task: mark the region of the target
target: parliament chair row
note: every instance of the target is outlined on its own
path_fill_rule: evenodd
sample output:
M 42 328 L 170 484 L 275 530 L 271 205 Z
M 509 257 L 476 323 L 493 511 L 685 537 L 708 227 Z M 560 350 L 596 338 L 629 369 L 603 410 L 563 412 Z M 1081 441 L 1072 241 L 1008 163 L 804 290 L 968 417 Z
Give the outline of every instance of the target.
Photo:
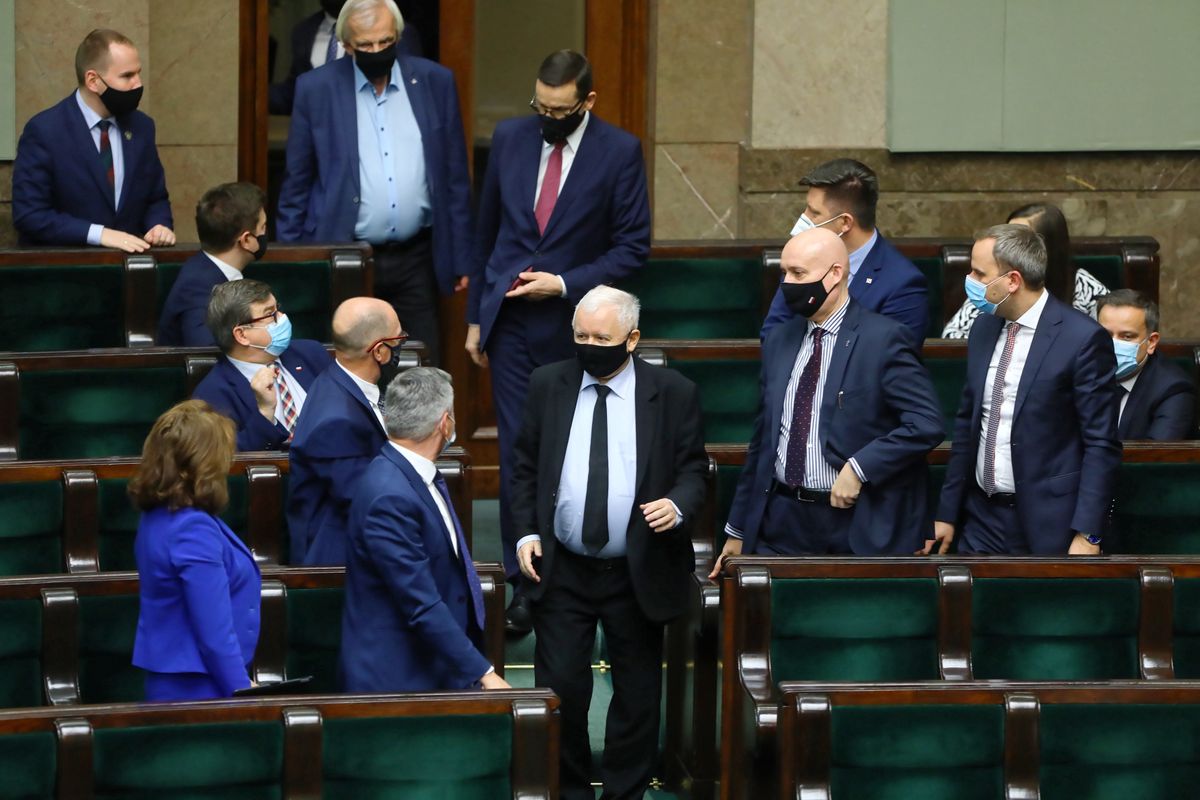
M 482 692 L 258 698 L 171 704 L 86 706 L 0 712 L 0 795 L 35 800 L 72 800 L 95 797 L 141 797 L 228 800 L 271 798 L 414 798 L 546 800 L 558 797 L 559 700 L 548 690 L 525 689 Z
M 143 254 L 129 254 L 98 248 L 74 249 L 35 248 L 0 251 L 0 296 L 5 297 L 5 312 L 0 321 L 0 352 L 19 352 L 153 346 L 162 308 L 183 263 L 199 251 L 198 245 L 182 245 L 170 248 L 154 248 Z M 370 294 L 373 286 L 373 259 L 371 247 L 364 243 L 290 245 L 274 242 L 265 256 L 247 267 L 244 275 L 270 284 L 280 305 L 292 321 L 295 337 L 329 342 L 332 311 L 346 298 Z

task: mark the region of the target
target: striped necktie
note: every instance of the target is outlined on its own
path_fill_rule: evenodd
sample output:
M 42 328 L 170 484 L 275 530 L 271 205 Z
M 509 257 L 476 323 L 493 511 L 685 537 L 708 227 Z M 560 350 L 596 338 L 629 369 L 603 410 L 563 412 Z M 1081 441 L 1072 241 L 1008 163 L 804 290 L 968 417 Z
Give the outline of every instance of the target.
M 277 395 L 281 402 L 285 428 L 289 431 L 289 442 L 294 434 L 299 410 L 283 376 L 283 370 L 280 362 L 276 361 L 272 365 L 274 372 Z
M 1021 326 L 1015 322 L 1009 322 L 1006 342 L 999 361 L 993 382 L 987 430 L 985 441 L 985 456 L 983 474 L 984 490 L 988 497 L 996 493 L 995 476 L 995 451 L 1004 397 L 1005 377 L 1011 361 L 1017 334 Z

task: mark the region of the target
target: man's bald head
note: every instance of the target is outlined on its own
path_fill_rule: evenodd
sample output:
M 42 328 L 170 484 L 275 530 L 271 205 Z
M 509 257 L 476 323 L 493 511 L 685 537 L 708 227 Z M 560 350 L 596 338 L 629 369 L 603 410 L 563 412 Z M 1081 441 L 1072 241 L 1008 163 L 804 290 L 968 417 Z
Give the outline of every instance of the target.
M 794 236 L 785 246 L 781 255 L 781 270 L 783 274 L 783 292 L 785 300 L 794 313 L 805 316 L 819 324 L 844 303 L 848 292 L 849 264 L 848 252 L 840 237 L 827 229 L 814 228 Z
M 810 280 L 820 276 L 833 264 L 840 264 L 848 275 L 849 254 L 842 239 L 831 231 L 824 228 L 813 228 L 798 234 L 790 239 L 783 249 L 781 257 L 781 267 L 787 272 L 789 263 L 805 266 Z
M 402 329 L 394 308 L 385 301 L 369 297 L 355 297 L 342 302 L 335 311 L 332 322 L 333 343 L 339 356 L 352 359 L 363 358 L 371 345 L 382 338 L 398 336 Z

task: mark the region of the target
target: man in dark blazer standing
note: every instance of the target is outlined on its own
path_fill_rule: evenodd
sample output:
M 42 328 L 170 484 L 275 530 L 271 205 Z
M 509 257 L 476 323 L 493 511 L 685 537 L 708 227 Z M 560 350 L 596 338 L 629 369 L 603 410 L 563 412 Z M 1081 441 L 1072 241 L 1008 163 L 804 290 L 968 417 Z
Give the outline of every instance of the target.
M 711 575 L 716 576 L 725 557 L 740 553 L 799 555 L 852 554 L 869 555 L 910 554 L 922 545 L 929 528 L 926 455 L 943 439 L 942 419 L 934 388 L 917 349 L 900 322 L 864 309 L 849 293 L 848 253 L 841 239 L 832 231 L 819 228 L 802 232 L 789 241 L 782 254 L 783 294 L 796 317 L 771 330 L 763 344 L 760 410 L 726 525 L 727 540 Z
M 1180 440 L 1193 438 L 1195 432 L 1196 384 L 1181 368 L 1155 354 L 1160 339 L 1158 305 L 1135 290 L 1122 289 L 1100 297 L 1097 306 L 1098 321 L 1112 337 L 1117 364 L 1116 378 L 1118 382 L 1120 401 L 1118 421 L 1118 435 L 1121 440 Z
M 478 688 L 510 688 L 483 655 L 484 608 L 480 583 L 457 515 L 435 461 L 454 436 L 453 395 L 449 374 L 435 368 L 415 367 L 389 383 L 383 410 L 389 440 L 361 475 L 351 508 L 339 676 L 342 690 L 352 692 L 421 692 Z
M 511 581 L 516 578 L 515 546 L 517 533 L 511 521 L 510 464 L 530 375 L 536 367 L 571 357 L 571 308 L 594 286 L 613 283 L 644 264 L 650 245 L 650 217 L 641 147 L 637 138 L 604 122 L 590 112 L 596 100 L 590 66 L 582 54 L 560 50 L 545 58 L 539 70 L 532 104 L 536 115 L 502 121 L 496 128 L 479 207 L 479 254 L 469 291 L 467 349 L 476 364 L 490 365 L 501 465 L 501 528 L 506 569 Z M 518 593 L 509 614 L 512 629 L 528 631 L 528 606 Z
M 573 322 L 576 358 L 538 368 L 532 375 L 523 421 L 514 451 L 513 520 L 521 535 L 517 555 L 534 613 L 536 684 L 551 687 L 562 699 L 561 787 L 564 800 L 593 798 L 587 719 L 592 687 L 590 661 L 597 623 L 603 624 L 613 671 L 613 694 L 600 773 L 606 798 L 641 798 L 657 762 L 663 625 L 685 611 L 694 555 L 688 531 L 702 511 L 707 461 L 696 385 L 671 370 L 652 366 L 631 355 L 639 340 L 637 299 L 627 293 L 602 285 L 582 297 Z
M 291 540 L 290 563 L 298 565 L 345 565 L 347 531 L 350 506 L 365 468 L 378 454 L 386 440 L 378 383 L 385 370 L 396 365 L 403 342 L 407 339 L 393 308 L 384 301 L 363 297 L 346 300 L 336 309 L 332 323 L 335 362 L 313 382 L 295 429 L 289 456 L 291 493 L 288 522 Z
M 208 326 L 223 354 L 193 392 L 193 399 L 205 400 L 216 410 L 233 420 L 237 428 L 237 447 L 238 451 L 287 450 L 313 381 L 333 360 L 319 342 L 292 339 L 290 323 L 267 284 L 247 279 L 220 284 L 214 288 L 208 311 Z
M 837 159 L 818 166 L 799 181 L 800 185 L 808 187 L 805 210 L 790 233 L 795 235 L 812 227 L 824 227 L 841 236 L 849 253 L 850 296 L 864 309 L 896 319 L 911 331 L 917 345 L 926 337 L 929 316 L 927 283 L 923 273 L 894 247 L 876 228 L 876 209 L 879 191 L 877 177 L 869 167 L 853 159 Z M 760 334 L 764 338 L 772 328 L 794 317 L 780 288 L 774 297 Z
M 1098 554 L 1121 460 L 1121 445 L 1117 437 L 1118 405 L 1112 338 L 1095 321 L 1054 298 L 1044 288 L 1047 254 L 1041 237 L 1030 228 L 1011 224 L 994 226 L 977 234 L 971 257 L 971 271 L 966 280 L 967 296 L 981 311 L 968 337 L 967 380 L 956 419 L 952 450 L 934 526 L 935 539 L 925 545 L 944 553 L 960 530 L 958 552 L 976 554 Z
M 116 31 L 101 29 L 90 32 L 76 50 L 75 66 L 78 88 L 72 95 L 29 120 L 20 138 L 13 168 L 12 218 L 22 245 L 102 246 L 133 253 L 176 243 L 164 171 L 156 149 L 154 121 L 136 109 L 143 93 L 140 58 L 131 40 Z
M 431 362 L 439 363 L 438 295 L 465 288 L 473 252 L 470 188 L 463 128 L 452 72 L 430 61 L 396 54 L 404 22 L 393 0 L 349 0 L 340 12 L 335 31 L 350 57 L 339 59 L 299 77 L 287 146 L 287 166 L 280 193 L 276 232 L 280 241 L 367 241 L 374 247 L 375 295 L 392 303 L 408 331 L 426 344 Z

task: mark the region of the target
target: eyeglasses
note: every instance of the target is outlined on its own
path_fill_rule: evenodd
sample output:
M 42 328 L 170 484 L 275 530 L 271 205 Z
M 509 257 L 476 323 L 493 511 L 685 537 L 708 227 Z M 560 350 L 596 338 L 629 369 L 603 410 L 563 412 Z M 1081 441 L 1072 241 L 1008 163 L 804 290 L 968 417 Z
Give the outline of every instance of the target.
M 279 316 L 282 312 L 282 309 L 276 308 L 276 310 L 262 316 L 250 319 L 237 327 L 253 327 L 255 323 L 270 319 L 272 323 L 277 323 Z
M 407 333 L 403 333 L 398 336 L 383 337 L 373 342 L 364 352 L 368 353 L 372 352 L 377 345 L 384 344 L 393 349 L 401 345 L 410 338 Z
M 552 108 L 542 105 L 535 96 L 529 103 L 529 107 L 537 113 L 538 115 L 560 120 L 569 117 L 578 112 L 585 100 L 581 100 L 571 107 L 567 108 Z

